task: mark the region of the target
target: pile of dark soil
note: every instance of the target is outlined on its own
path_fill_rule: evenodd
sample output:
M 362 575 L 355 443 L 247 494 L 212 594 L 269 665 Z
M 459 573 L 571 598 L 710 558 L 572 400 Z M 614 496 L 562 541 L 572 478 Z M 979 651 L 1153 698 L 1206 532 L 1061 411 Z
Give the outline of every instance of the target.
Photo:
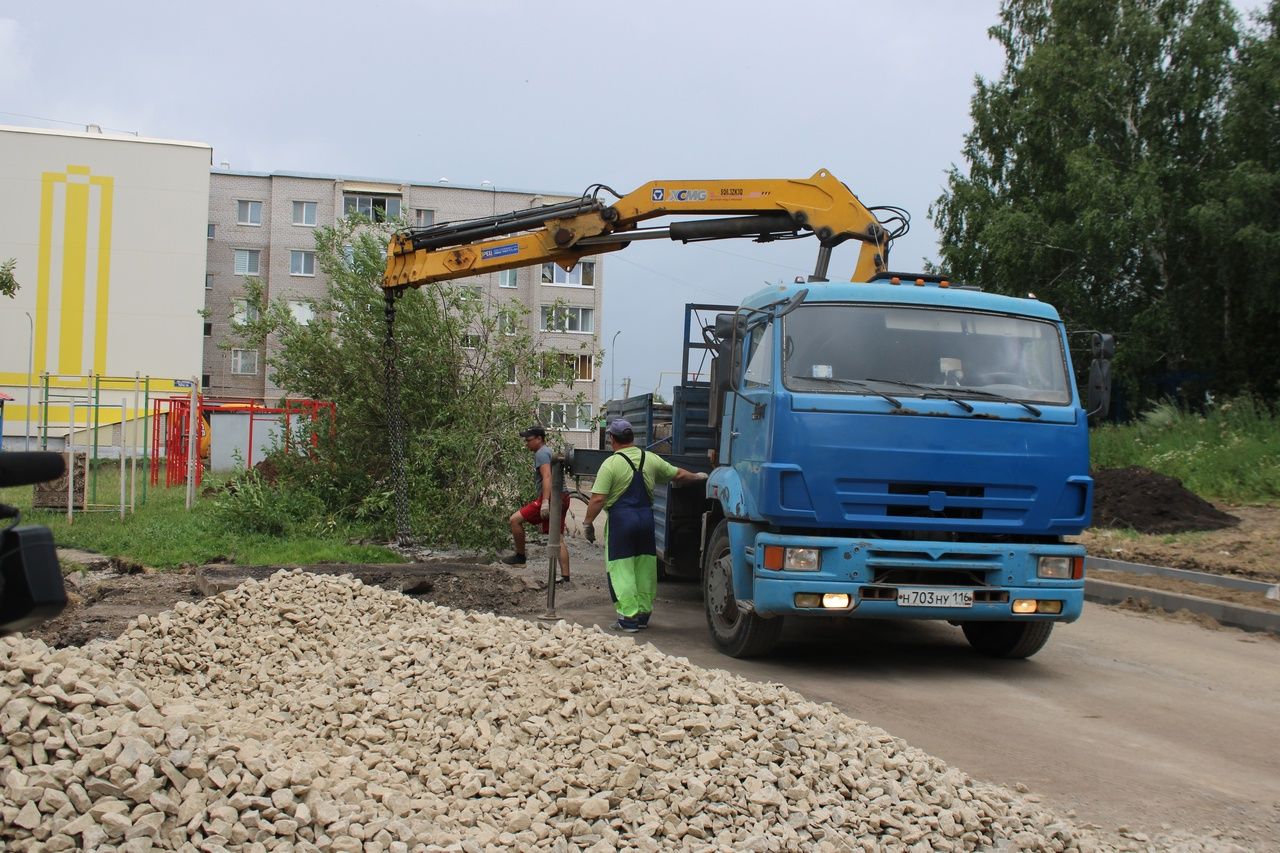
M 1093 472 L 1095 487 L 1093 522 L 1094 527 L 1130 528 L 1141 533 L 1159 534 L 1221 529 L 1239 524 L 1239 519 L 1220 510 L 1185 488 L 1179 480 L 1136 466 L 1116 469 L 1100 469 Z

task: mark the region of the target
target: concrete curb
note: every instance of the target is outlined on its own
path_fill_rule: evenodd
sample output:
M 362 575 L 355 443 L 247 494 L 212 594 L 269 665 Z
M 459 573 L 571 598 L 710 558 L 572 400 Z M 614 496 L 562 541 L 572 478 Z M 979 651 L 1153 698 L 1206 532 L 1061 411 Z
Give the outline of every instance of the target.
M 1280 613 L 1189 595 L 1113 582 L 1086 578 L 1085 586 L 1085 599 L 1104 604 L 1117 604 L 1129 600 L 1141 601 L 1170 612 L 1185 610 L 1212 618 L 1225 625 L 1252 631 L 1264 631 L 1280 634 Z
M 1087 556 L 1087 568 L 1146 575 L 1152 575 L 1168 577 L 1226 588 L 1265 593 L 1277 584 L 1240 577 L 1134 563 L 1106 558 Z

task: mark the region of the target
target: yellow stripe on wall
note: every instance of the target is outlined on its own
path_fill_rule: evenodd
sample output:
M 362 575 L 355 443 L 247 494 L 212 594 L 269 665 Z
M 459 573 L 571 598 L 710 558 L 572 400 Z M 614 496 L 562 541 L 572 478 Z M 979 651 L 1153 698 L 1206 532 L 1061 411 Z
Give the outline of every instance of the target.
M 54 184 L 65 181 L 65 174 L 45 172 L 42 177 L 38 260 L 34 350 L 34 373 L 38 375 L 44 373 L 47 367 L 48 331 L 53 228 Z
M 58 371 L 64 373 L 77 373 L 83 370 L 83 352 L 85 325 L 85 298 L 89 201 L 89 184 L 68 182 L 66 186 L 66 199 L 63 236 L 63 260 L 60 308 Z
M 114 179 L 110 177 L 98 176 L 91 178 L 91 184 L 99 188 L 100 199 L 96 310 L 95 346 L 93 371 L 99 375 L 106 370 L 108 328 L 108 307 L 111 247 Z

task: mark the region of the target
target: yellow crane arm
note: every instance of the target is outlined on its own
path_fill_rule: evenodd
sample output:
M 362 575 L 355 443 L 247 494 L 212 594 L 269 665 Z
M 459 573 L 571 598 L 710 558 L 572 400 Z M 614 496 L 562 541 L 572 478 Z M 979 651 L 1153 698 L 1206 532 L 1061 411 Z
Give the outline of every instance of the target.
M 573 201 L 489 217 L 410 230 L 395 235 L 390 243 L 383 285 L 389 289 L 423 286 L 435 282 L 551 262 L 569 270 L 584 256 L 619 250 L 638 239 L 668 238 L 685 242 L 748 236 L 762 242 L 811 232 L 819 240 L 820 252 L 813 280 L 825 280 L 832 247 L 851 239 L 863 243 L 851 280 L 864 281 L 886 269 L 891 234 L 857 196 L 825 169 L 806 179 L 687 180 L 650 182 L 606 205 L 597 197 L 602 188 Z M 675 222 L 664 228 L 640 229 L 639 223 L 658 217 L 694 216 L 719 213 L 718 218 Z

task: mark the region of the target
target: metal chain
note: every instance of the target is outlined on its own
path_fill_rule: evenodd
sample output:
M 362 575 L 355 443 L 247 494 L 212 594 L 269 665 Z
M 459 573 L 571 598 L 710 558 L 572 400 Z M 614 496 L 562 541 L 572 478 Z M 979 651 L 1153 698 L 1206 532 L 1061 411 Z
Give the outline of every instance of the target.
M 395 302 L 403 294 L 401 289 L 387 289 L 384 293 L 384 311 L 386 323 L 386 335 L 383 345 L 385 388 L 385 403 L 387 415 L 389 452 L 394 503 L 396 539 L 402 544 L 407 543 L 411 537 L 405 457 L 405 441 L 400 394 L 399 350 L 394 333 L 394 326 L 396 309 Z

